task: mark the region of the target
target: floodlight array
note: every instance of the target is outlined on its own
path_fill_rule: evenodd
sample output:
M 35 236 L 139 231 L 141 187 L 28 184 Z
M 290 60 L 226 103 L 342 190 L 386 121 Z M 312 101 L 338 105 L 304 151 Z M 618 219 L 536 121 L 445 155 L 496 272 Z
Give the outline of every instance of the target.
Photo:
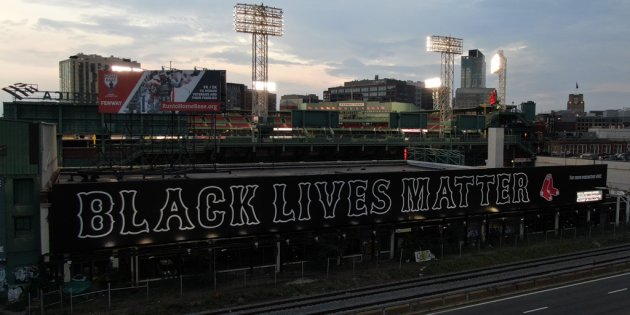
M 432 52 L 441 52 L 455 54 L 462 54 L 463 50 L 463 39 L 456 38 L 447 36 L 436 36 L 435 35 L 427 37 L 427 51 Z
M 278 8 L 261 5 L 241 4 L 240 3 L 234 6 L 234 29 L 238 32 L 276 36 L 282 36 L 284 28 L 283 15 L 282 9 Z
M 495 54 L 491 60 L 491 73 L 497 73 L 502 70 L 506 68 L 506 58 L 503 54 L 503 50 L 498 50 L 500 51 L 496 54 Z

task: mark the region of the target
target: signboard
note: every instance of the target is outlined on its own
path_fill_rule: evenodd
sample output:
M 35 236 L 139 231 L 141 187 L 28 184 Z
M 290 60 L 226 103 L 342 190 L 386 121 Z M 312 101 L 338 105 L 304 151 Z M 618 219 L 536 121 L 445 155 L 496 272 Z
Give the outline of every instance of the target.
M 415 261 L 417 262 L 421 262 L 428 261 L 432 260 L 436 258 L 434 254 L 429 250 L 424 250 L 422 251 L 418 251 L 414 252 Z
M 341 102 L 337 105 L 340 107 L 364 107 L 364 103 L 360 102 Z
M 51 249 L 55 253 L 104 248 L 133 246 L 273 233 L 280 233 L 358 225 L 371 225 L 486 213 L 514 212 L 530 209 L 541 209 L 575 205 L 575 196 L 578 191 L 588 191 L 606 184 L 606 165 L 574 166 L 529 168 L 473 169 L 441 171 L 324 174 L 305 176 L 266 176 L 263 171 L 256 177 L 230 177 L 198 179 L 58 184 L 54 186 L 51 195 L 52 207 L 49 214 Z
M 96 103 L 98 98 L 97 94 L 93 93 L 66 92 L 56 91 L 40 91 L 37 85 L 35 84 L 16 83 L 1 89 L 11 95 L 14 99 L 19 101 L 26 100 L 50 101 L 62 103 L 67 102 L 77 103 L 94 104 Z
M 593 190 L 591 191 L 578 191 L 577 194 L 576 202 L 580 203 L 584 202 L 588 202 L 599 201 L 603 200 L 603 192 L 600 190 Z
M 146 114 L 179 112 L 218 113 L 222 111 L 226 97 L 226 72 L 222 70 L 169 70 L 132 72 L 117 72 L 100 70 L 99 75 L 99 88 L 98 109 L 100 113 L 133 113 Z

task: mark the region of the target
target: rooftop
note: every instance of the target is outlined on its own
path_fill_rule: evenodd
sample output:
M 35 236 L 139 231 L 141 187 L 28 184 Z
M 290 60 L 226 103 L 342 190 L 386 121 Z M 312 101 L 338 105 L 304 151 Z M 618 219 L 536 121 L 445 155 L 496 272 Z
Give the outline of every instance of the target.
M 174 167 L 134 167 L 133 169 L 121 167 L 103 168 L 63 168 L 58 179 L 58 183 L 112 182 L 131 181 L 177 179 L 186 178 L 190 179 L 227 178 L 270 177 L 342 174 L 405 172 L 430 171 L 461 168 L 463 166 L 424 162 L 397 160 L 374 160 L 370 161 L 340 161 L 306 162 L 260 163 L 222 164 L 185 165 Z

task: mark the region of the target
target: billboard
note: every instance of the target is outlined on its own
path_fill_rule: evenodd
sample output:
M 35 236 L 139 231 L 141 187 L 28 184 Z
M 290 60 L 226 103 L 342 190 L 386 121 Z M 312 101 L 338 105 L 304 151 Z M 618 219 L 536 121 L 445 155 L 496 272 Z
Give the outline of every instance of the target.
M 142 114 L 171 113 L 175 112 L 182 113 L 190 112 L 199 113 L 220 113 L 224 107 L 226 96 L 226 72 L 222 70 L 169 70 L 116 72 L 100 70 L 98 78 L 99 87 L 98 108 L 99 113 L 119 113 L 124 114 L 135 113 Z
M 52 206 L 49 216 L 51 249 L 54 253 L 220 238 L 225 238 L 272 233 L 281 233 L 359 225 L 381 224 L 487 213 L 506 213 L 532 209 L 550 209 L 555 212 L 557 207 L 571 207 L 575 205 L 577 192 L 595 190 L 606 183 L 606 165 L 527 168 L 477 169 L 438 171 L 324 174 L 295 176 L 266 176 L 262 174 L 256 177 L 228 176 L 218 178 L 59 184 L 53 187 L 51 196 Z

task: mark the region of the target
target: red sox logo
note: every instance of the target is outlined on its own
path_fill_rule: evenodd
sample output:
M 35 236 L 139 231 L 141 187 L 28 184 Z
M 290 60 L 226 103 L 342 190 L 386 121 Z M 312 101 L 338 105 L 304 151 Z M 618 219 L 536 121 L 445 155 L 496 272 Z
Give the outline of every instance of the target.
M 553 200 L 553 196 L 558 196 L 559 194 L 559 190 L 553 186 L 553 179 L 552 174 L 547 174 L 544 180 L 542 187 L 540 191 L 540 196 L 543 198 L 548 201 L 552 201 Z

